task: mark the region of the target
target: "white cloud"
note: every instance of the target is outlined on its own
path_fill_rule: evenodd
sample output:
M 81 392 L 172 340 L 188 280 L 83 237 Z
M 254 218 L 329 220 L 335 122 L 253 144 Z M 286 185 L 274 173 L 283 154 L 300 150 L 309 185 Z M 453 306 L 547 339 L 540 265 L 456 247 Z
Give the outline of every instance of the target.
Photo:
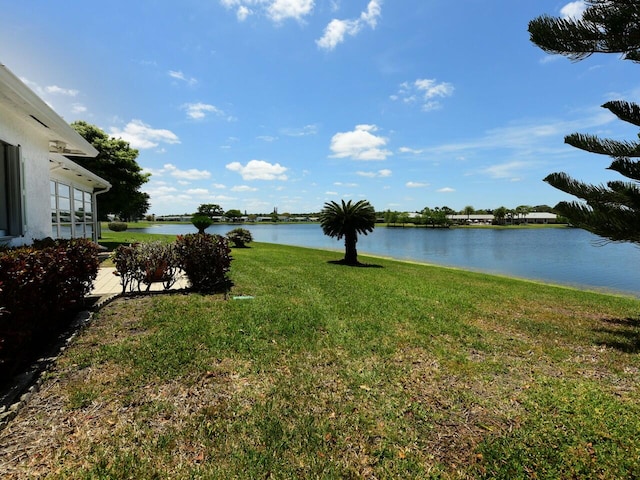
M 77 114 L 81 113 L 85 113 L 87 110 L 86 106 L 85 106 L 82 104 L 78 103 L 74 103 L 73 105 L 72 103 L 72 113 Z
M 312 125 L 307 125 L 301 128 L 286 128 L 281 130 L 281 133 L 286 136 L 299 137 L 311 135 L 316 135 L 318 132 L 318 126 L 311 124 Z
M 190 169 L 186 170 L 182 170 L 178 168 L 172 164 L 165 164 L 161 170 L 155 172 L 155 174 L 161 176 L 165 174 L 168 174 L 176 178 L 184 180 L 196 180 L 207 179 L 211 177 L 211 172 L 204 170 Z
M 412 104 L 417 103 L 422 104 L 422 111 L 429 111 L 437 109 L 441 107 L 440 102 L 436 99 L 452 96 L 455 89 L 451 83 L 445 82 L 439 82 L 435 79 L 418 79 L 412 82 L 403 82 L 400 86 L 398 92 L 390 97 L 393 101 L 401 101 L 406 104 Z
M 366 11 L 362 12 L 359 18 L 342 20 L 333 18 L 325 28 L 323 36 L 316 41 L 317 46 L 322 49 L 330 51 L 336 48 L 336 46 L 344 41 L 346 35 L 355 36 L 362 30 L 363 26 L 367 25 L 373 29 L 377 26 L 378 19 L 381 15 L 381 8 L 382 0 L 371 0 L 368 5 Z
M 366 11 L 361 13 L 360 19 L 364 22 L 368 24 L 371 28 L 375 28 L 377 25 L 377 21 L 381 14 L 381 8 L 382 0 L 371 0 L 368 5 Z
M 175 79 L 183 81 L 189 85 L 192 86 L 198 83 L 197 79 L 192 77 L 188 77 L 181 71 L 175 71 L 169 70 L 168 73 L 169 76 Z
M 458 143 L 445 144 L 424 150 L 431 155 L 449 155 L 454 154 L 464 157 L 465 153 L 473 154 L 480 150 L 511 150 L 520 155 L 536 156 L 540 157 L 551 152 L 555 153 L 564 150 L 563 143 L 564 136 L 569 132 L 593 129 L 604 126 L 616 119 L 609 111 L 599 108 L 578 112 L 580 117 L 575 120 L 557 120 L 526 123 L 514 123 L 505 127 L 496 128 L 486 131 L 481 137 Z
M 579 1 L 574 1 L 567 4 L 560 10 L 562 17 L 566 19 L 571 18 L 577 19 L 581 18 L 584 12 L 587 8 L 586 3 L 582 0 L 577 0 Z
M 271 164 L 265 161 L 259 160 L 251 160 L 244 166 L 239 162 L 233 162 L 225 166 L 228 170 L 236 172 L 240 174 L 244 180 L 287 180 L 285 173 L 288 169 L 278 164 Z
M 332 191 L 328 191 L 324 193 L 327 195 L 333 196 L 337 196 L 340 194 L 337 192 Z
M 358 184 L 354 183 L 350 183 L 334 182 L 334 185 L 337 186 L 353 188 L 358 187 Z
M 450 187 L 443 187 L 445 188 L 438 189 L 437 192 L 442 193 L 452 193 L 456 191 L 456 190 Z
M 388 169 L 381 169 L 383 170 L 379 170 L 376 172 L 370 172 L 360 171 L 356 172 L 357 175 L 369 178 L 386 178 L 391 176 L 392 175 L 392 171 Z
M 320 39 L 316 40 L 316 43 L 319 48 L 326 50 L 333 50 L 336 46 L 344 41 L 345 35 L 355 36 L 360 31 L 361 27 L 360 22 L 352 20 L 345 20 L 333 19 L 325 28 L 324 34 Z
M 258 139 L 269 143 L 278 140 L 278 137 L 271 136 L 267 135 L 264 135 L 256 137 Z
M 253 13 L 254 12 L 247 7 L 243 5 L 242 5 L 240 6 L 239 6 L 237 11 L 236 13 L 238 20 L 242 22 L 242 21 L 246 20 L 247 17 Z
M 224 112 L 213 105 L 197 102 L 199 103 L 189 103 L 182 106 L 187 112 L 187 116 L 192 119 L 196 119 L 196 120 L 204 118 L 208 113 L 213 113 L 219 116 L 223 116 Z
M 110 130 L 111 135 L 129 142 L 132 148 L 141 149 L 147 149 L 157 147 L 160 143 L 179 144 L 180 140 L 174 133 L 169 130 L 163 129 L 154 129 L 140 120 L 134 119 L 127 124 L 123 130 L 116 127 L 111 127 Z
M 372 132 L 376 132 L 378 128 L 374 125 L 366 125 L 357 125 L 353 131 L 336 133 L 332 138 L 330 148 L 335 153 L 330 157 L 337 158 L 344 158 L 349 157 L 355 160 L 385 160 L 388 156 L 393 155 L 391 151 L 382 148 L 388 143 L 388 139 L 384 137 L 374 135 Z
M 418 154 L 419 154 L 423 152 L 423 150 L 415 149 L 407 147 L 401 147 L 397 150 L 401 153 Z
M 228 9 L 236 9 L 236 14 L 238 21 L 244 21 L 250 15 L 255 14 L 257 8 L 270 19 L 276 23 L 279 23 L 290 18 L 300 21 L 312 12 L 315 4 L 315 0 L 220 0 L 221 4 Z
M 256 188 L 245 185 L 241 185 L 239 186 L 235 186 L 231 188 L 231 191 L 238 192 L 253 192 L 259 190 Z
M 46 86 L 44 89 L 47 93 L 60 95 L 74 97 L 78 95 L 79 91 L 74 89 L 68 89 L 57 86 L 55 85 L 51 85 L 53 86 Z
M 193 196 L 200 196 L 200 197 L 209 195 L 209 191 L 207 189 L 199 188 L 193 188 L 195 189 L 190 189 L 186 190 L 186 194 Z
M 429 186 L 429 185 L 430 184 L 426 183 L 417 182 L 410 181 L 405 184 L 407 188 L 423 188 Z
M 220 184 L 216 183 L 211 186 L 216 189 L 225 189 L 227 188 L 224 184 Z
M 295 19 L 299 21 L 305 16 L 311 13 L 315 4 L 314 0 L 272 0 L 267 8 L 267 14 L 274 22 L 280 22 L 289 18 Z
M 504 163 L 490 166 L 482 170 L 481 172 L 486 174 L 493 178 L 500 179 L 509 179 L 512 181 L 519 181 L 521 172 L 533 166 L 535 162 L 515 161 Z

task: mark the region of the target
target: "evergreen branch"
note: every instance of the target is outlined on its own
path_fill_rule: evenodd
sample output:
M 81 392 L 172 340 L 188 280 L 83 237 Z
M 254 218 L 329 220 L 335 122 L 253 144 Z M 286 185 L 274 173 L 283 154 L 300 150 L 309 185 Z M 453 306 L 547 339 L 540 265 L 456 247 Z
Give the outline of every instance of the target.
M 624 176 L 633 180 L 640 181 L 640 163 L 636 161 L 633 161 L 626 157 L 621 157 L 615 159 L 608 168 L 609 169 L 617 172 Z
M 543 180 L 555 188 L 564 192 L 582 199 L 588 202 L 598 202 L 609 190 L 607 186 L 601 185 L 590 185 L 572 178 L 565 173 L 552 173 Z
M 627 122 L 640 127 L 640 105 L 634 103 L 622 101 L 609 101 L 601 106 L 609 110 L 620 119 Z
M 564 55 L 573 60 L 578 61 L 588 57 L 594 53 L 621 53 L 624 59 L 635 61 L 640 60 L 640 3 L 636 1 L 622 0 L 592 0 L 587 2 L 588 6 L 581 19 L 569 18 L 556 18 L 545 15 L 532 20 L 529 24 L 530 40 L 548 53 Z
M 601 139 L 595 135 L 575 133 L 565 136 L 565 143 L 580 149 L 591 153 L 602 154 L 614 157 L 640 157 L 640 143 L 627 141 L 623 142 L 607 139 Z

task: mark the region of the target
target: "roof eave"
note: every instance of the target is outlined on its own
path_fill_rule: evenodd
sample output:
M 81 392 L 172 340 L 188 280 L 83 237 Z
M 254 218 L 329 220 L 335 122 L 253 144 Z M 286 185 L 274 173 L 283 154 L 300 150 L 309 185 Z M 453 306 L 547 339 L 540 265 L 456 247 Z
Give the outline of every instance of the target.
M 4 96 L 10 101 L 14 111 L 24 121 L 48 139 L 50 151 L 66 155 L 75 156 L 96 157 L 99 152 L 79 134 L 61 117 L 3 64 L 0 63 L 0 97 Z

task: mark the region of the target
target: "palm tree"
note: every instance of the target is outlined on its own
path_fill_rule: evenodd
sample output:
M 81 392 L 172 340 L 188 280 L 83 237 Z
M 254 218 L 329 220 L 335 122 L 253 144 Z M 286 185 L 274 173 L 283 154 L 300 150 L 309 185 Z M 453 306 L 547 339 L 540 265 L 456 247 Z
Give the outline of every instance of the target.
M 467 222 L 470 222 L 470 215 L 475 213 L 474 207 L 470 205 L 466 206 L 465 206 L 462 213 L 467 215 Z
M 320 220 L 322 229 L 325 235 L 339 239 L 345 238 L 345 256 L 341 263 L 354 266 L 358 265 L 356 245 L 358 233 L 366 235 L 373 230 L 376 218 L 373 206 L 367 200 L 361 200 L 355 203 L 350 200 L 346 203 L 343 199 L 340 204 L 334 201 L 325 203 L 324 207 L 320 214 Z

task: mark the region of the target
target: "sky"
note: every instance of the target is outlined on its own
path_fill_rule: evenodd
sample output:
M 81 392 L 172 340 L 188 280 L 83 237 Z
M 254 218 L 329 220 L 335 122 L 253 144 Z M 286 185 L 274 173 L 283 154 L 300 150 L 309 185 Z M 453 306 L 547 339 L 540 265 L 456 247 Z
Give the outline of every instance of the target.
M 579 16 L 585 7 L 582 1 L 526 0 L 184 0 L 86 1 L 0 0 L 3 24 L 0 34 L 0 60 L 69 122 L 84 119 L 139 150 L 138 164 L 152 176 L 142 189 L 150 195 L 150 213 L 158 215 L 193 213 L 201 203 L 213 203 L 251 213 L 317 213 L 327 201 L 367 199 L 378 210 L 418 211 L 427 207 L 492 209 L 501 206 L 540 205 L 575 199 L 542 182 L 547 174 L 560 171 L 592 184 L 620 178 L 608 170 L 609 158 L 580 151 L 563 143 L 565 135 L 578 132 L 634 141 L 638 129 L 618 119 L 600 106 L 610 99 L 640 101 L 638 66 L 615 55 L 594 55 L 579 63 L 547 54 L 530 42 L 527 25 L 537 15 Z

